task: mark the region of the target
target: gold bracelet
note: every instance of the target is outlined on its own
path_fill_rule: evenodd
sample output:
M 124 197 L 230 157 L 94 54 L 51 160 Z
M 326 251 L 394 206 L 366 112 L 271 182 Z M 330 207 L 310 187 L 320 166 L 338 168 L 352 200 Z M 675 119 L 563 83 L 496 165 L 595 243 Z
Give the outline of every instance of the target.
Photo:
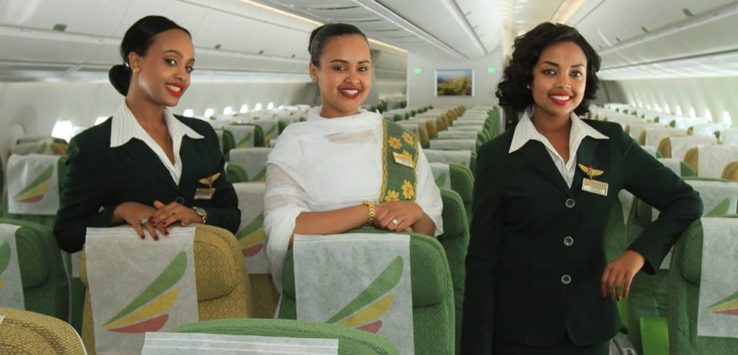
M 368 207 L 368 219 L 367 223 L 371 224 L 374 222 L 376 215 L 376 205 L 374 201 L 370 200 L 364 200 L 362 203 L 363 205 Z

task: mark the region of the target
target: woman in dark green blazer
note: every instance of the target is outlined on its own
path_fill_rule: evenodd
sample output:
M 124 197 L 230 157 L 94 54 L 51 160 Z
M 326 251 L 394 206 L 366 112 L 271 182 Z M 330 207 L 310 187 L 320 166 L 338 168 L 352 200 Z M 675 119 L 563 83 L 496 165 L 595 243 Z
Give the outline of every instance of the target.
M 701 200 L 691 187 L 647 153 L 617 124 L 580 119 L 597 89 L 600 57 L 573 27 L 545 23 L 516 39 L 512 59 L 497 90 L 500 105 L 526 111 L 515 128 L 481 147 L 478 155 L 471 237 L 466 263 L 467 273 L 462 334 L 462 354 L 603 354 L 619 328 L 615 300 L 627 297 L 632 278 L 640 269 L 652 274 L 682 231 L 702 214 Z M 622 255 L 608 264 L 605 256 L 604 233 L 610 211 L 620 189 L 626 189 L 661 211 L 660 215 Z
M 188 31 L 170 20 L 160 16 L 147 16 L 136 22 L 125 34 L 121 46 L 124 65 L 116 65 L 109 71 L 111 83 L 126 98 L 112 118 L 75 136 L 69 143 L 66 172 L 54 232 L 61 248 L 69 252 L 81 250 L 85 240 L 86 227 L 106 227 L 126 223 L 132 226 L 141 238 L 145 238 L 144 229 L 156 240 L 174 224 L 185 226 L 194 223 L 205 223 L 222 227 L 235 233 L 241 219 L 234 188 L 225 180 L 224 162 L 215 132 L 207 122 L 171 114 L 166 108 L 175 106 L 190 84 L 190 76 L 194 63 L 194 48 Z

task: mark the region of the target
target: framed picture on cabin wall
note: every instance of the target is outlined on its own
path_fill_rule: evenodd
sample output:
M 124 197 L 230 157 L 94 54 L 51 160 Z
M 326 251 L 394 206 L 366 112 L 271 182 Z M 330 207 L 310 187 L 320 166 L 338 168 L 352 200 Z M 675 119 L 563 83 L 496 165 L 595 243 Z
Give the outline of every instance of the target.
M 436 96 L 474 96 L 474 71 L 471 69 L 438 69 L 436 72 L 435 86 Z

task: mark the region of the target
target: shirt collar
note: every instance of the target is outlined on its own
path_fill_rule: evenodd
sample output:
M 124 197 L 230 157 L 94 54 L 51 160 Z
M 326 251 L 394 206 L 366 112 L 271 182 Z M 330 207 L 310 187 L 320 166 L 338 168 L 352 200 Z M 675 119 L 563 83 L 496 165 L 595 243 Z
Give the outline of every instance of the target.
M 526 144 L 529 140 L 534 140 L 542 142 L 548 141 L 541 133 L 537 131 L 530 118 L 532 117 L 534 111 L 533 107 L 529 107 L 525 112 L 516 126 L 508 153 L 516 151 Z M 580 142 L 583 138 L 588 136 L 597 139 L 609 139 L 609 138 L 593 128 L 581 119 L 572 111 L 570 118 L 572 122 L 570 130 L 570 142 Z
M 111 131 L 110 148 L 118 147 L 123 145 L 133 138 L 137 138 L 144 141 L 149 135 L 138 122 L 124 100 L 113 116 Z M 164 111 L 165 119 L 171 138 L 187 136 L 193 139 L 200 139 L 205 138 L 188 126 L 179 121 L 166 107 Z

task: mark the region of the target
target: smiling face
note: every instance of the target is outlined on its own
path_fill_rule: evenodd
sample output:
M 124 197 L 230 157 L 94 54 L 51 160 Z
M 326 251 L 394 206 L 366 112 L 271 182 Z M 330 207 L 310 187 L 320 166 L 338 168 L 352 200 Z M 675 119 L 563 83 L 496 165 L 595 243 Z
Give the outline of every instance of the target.
M 132 87 L 134 84 L 143 94 L 146 99 L 157 105 L 171 107 L 175 106 L 190 84 L 190 77 L 194 63 L 194 48 L 190 36 L 182 30 L 172 29 L 160 33 L 155 36 L 144 56 L 140 56 L 132 51 L 129 55 L 129 62 L 133 71 Z
M 531 89 L 536 115 L 543 115 L 553 118 L 566 118 L 581 104 L 585 92 L 587 73 L 587 59 L 584 53 L 578 45 L 570 41 L 564 41 L 555 43 L 545 47 L 532 71 L 532 78 Z
M 363 36 L 356 34 L 331 37 L 327 40 L 320 56 L 320 67 L 310 63 L 310 74 L 319 87 L 322 103 L 322 116 L 328 118 L 339 117 L 356 114 L 370 92 L 372 83 L 370 50 L 367 41 Z

